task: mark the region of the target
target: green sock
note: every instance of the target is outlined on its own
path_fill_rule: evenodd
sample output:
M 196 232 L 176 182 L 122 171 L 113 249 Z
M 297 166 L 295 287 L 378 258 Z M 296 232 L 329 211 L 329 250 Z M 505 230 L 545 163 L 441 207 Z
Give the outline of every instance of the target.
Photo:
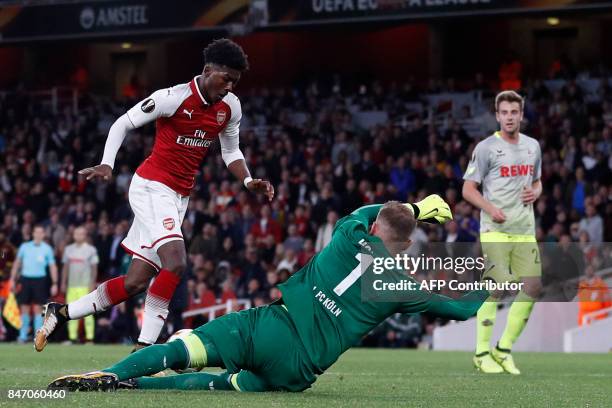
M 521 291 L 519 291 L 509 310 L 507 323 L 504 331 L 498 343 L 498 347 L 501 349 L 510 350 L 520 335 L 526 325 L 536 300 Z
M 102 371 L 117 374 L 120 381 L 126 379 L 139 377 L 157 373 L 167 368 L 178 369 L 186 368 L 189 362 L 187 350 L 181 341 L 174 341 L 169 343 L 152 345 L 141 349 L 136 352 L 131 354 L 111 367 L 102 370 Z
M 477 334 L 476 355 L 489 351 L 490 347 L 490 342 L 496 317 L 497 307 L 498 301 L 491 297 L 483 303 L 477 313 Z
M 140 378 L 136 379 L 139 389 L 167 389 L 190 390 L 234 390 L 229 381 L 229 374 L 226 372 L 221 374 L 199 373 L 182 374 L 164 377 L 150 377 Z

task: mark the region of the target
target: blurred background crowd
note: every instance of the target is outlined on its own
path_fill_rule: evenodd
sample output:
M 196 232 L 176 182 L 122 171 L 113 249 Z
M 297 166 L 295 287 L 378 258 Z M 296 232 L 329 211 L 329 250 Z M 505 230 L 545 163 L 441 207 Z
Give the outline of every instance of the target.
M 229 309 L 244 307 L 235 301 L 240 298 L 257 307 L 280 297 L 276 285 L 285 280 L 330 241 L 334 222 L 361 205 L 395 200 L 415 202 L 432 193 L 438 193 L 451 205 L 455 219 L 444 226 L 419 225 L 412 238 L 416 242 L 475 242 L 478 237 L 479 211 L 461 199 L 462 176 L 475 144 L 497 128 L 492 101 L 499 84 L 477 75 L 473 81 L 433 80 L 428 84 L 367 82 L 343 83 L 338 75 L 305 82 L 297 88 L 255 88 L 238 94 L 242 102 L 241 148 L 254 177 L 270 179 L 277 193 L 271 204 L 248 192 L 227 172 L 216 145 L 201 166 L 182 228 L 189 256 L 189 269 L 171 304 L 168 331 L 197 326 L 210 317 L 208 313 L 182 317 L 183 312 L 229 303 Z M 88 183 L 78 177 L 77 170 L 99 163 L 109 127 L 113 121 L 152 90 L 134 88 L 121 100 L 110 100 L 87 93 L 80 94 L 77 110 L 67 106 L 56 111 L 23 88 L 0 93 L 0 251 L 0 280 L 9 281 L 11 265 L 19 246 L 31 240 L 35 224 L 42 226 L 58 266 L 62 266 L 66 246 L 73 242 L 76 227 L 83 226 L 98 255 L 97 282 L 125 273 L 131 259 L 119 244 L 128 231 L 132 216 L 127 197 L 130 181 L 136 168 L 150 152 L 154 141 L 154 124 L 135 130 L 127 137 L 117 157 L 112 182 Z M 543 194 L 534 206 L 539 242 L 580 242 L 592 271 L 611 266 L 610 255 L 602 243 L 612 241 L 612 91 L 605 71 L 576 73 L 561 65 L 548 79 L 523 82 L 521 92 L 526 98 L 524 132 L 541 142 Z M 427 346 L 435 322 L 419 316 L 398 316 L 391 319 L 364 340 L 365 345 L 392 346 Z M 96 317 L 95 342 L 130 342 L 137 336 L 142 299 L 131 300 Z M 14 340 L 17 334 L 6 322 L 0 332 L 3 339 Z M 62 286 L 56 296 L 64 296 Z

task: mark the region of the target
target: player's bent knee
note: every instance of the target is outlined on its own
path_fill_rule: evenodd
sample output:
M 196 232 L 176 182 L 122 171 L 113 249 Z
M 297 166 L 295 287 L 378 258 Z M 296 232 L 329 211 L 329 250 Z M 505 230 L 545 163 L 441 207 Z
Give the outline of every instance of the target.
M 131 276 L 127 274 L 124 283 L 125 290 L 130 296 L 144 292 L 148 287 L 150 279 L 142 276 Z
M 166 269 L 179 276 L 185 271 L 186 267 L 186 263 L 178 262 L 169 262 L 167 266 L 163 265 L 164 269 Z
M 206 367 L 208 362 L 208 356 L 206 348 L 204 344 L 200 338 L 195 334 L 192 333 L 187 336 L 176 340 L 178 342 L 182 342 L 184 345 L 187 351 L 189 362 L 187 367 L 192 368 L 200 369 Z

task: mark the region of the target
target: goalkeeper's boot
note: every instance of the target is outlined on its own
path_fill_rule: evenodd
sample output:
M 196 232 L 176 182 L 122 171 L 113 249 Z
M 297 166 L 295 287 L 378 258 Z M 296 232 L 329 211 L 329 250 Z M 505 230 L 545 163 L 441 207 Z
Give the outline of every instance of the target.
M 487 351 L 476 355 L 473 357 L 473 361 L 476 368 L 480 371 L 484 373 L 491 374 L 499 374 L 504 372 L 504 369 L 492 358 L 491 354 Z
M 520 370 L 516 366 L 513 360 L 510 350 L 506 349 L 501 349 L 498 345 L 492 350 L 491 354 L 494 360 L 502 367 L 505 372 L 515 375 L 520 375 Z
M 41 327 L 36 332 L 34 339 L 34 346 L 36 351 L 40 352 L 44 349 L 48 342 L 48 338 L 59 328 L 65 324 L 69 320 L 67 310 L 67 306 L 59 303 L 52 302 L 44 305 L 42 314 L 44 319 Z
M 69 375 L 57 378 L 49 384 L 48 389 L 66 389 L 71 392 L 79 391 L 83 392 L 94 391 L 113 391 L 117 389 L 119 382 L 117 374 L 102 372 L 91 372 L 91 373 L 76 375 Z

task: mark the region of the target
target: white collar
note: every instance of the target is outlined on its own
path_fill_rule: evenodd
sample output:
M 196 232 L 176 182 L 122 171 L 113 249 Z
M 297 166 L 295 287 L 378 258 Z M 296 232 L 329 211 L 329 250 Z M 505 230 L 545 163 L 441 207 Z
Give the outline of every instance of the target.
M 202 94 L 198 85 L 197 79 L 203 75 L 198 75 L 193 78 L 194 86 L 201 100 L 205 105 L 209 105 L 209 104 L 205 99 Z

